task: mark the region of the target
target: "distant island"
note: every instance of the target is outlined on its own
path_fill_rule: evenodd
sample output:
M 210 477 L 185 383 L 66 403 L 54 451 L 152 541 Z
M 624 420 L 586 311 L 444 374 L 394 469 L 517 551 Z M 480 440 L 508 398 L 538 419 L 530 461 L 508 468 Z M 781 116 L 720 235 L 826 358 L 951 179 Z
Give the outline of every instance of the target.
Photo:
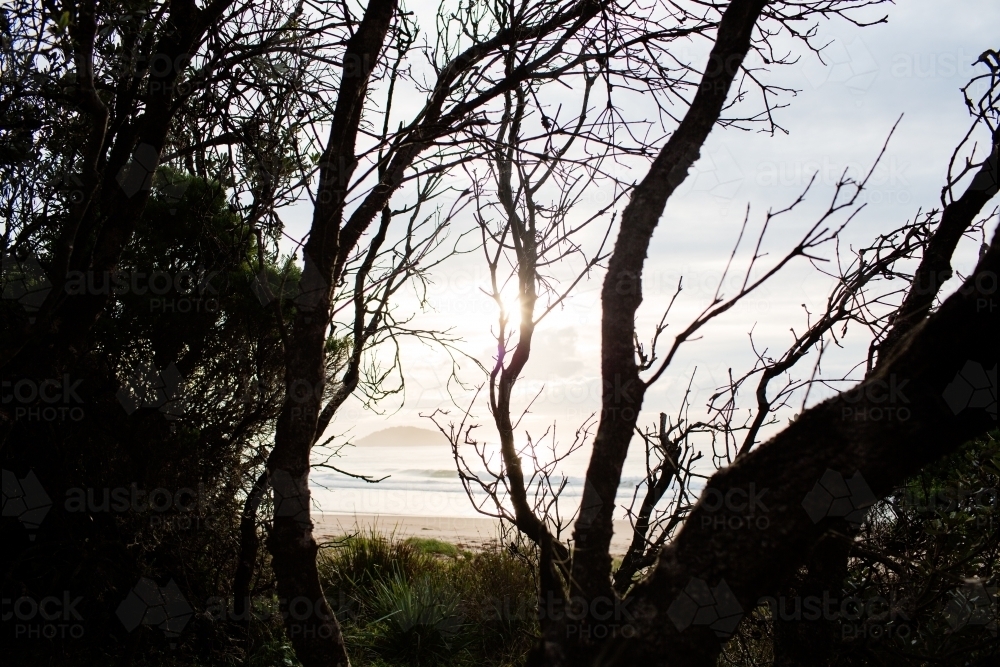
M 407 426 L 396 426 L 377 431 L 357 440 L 353 443 L 358 446 L 419 446 L 434 445 L 447 446 L 447 440 L 439 431 L 423 428 Z

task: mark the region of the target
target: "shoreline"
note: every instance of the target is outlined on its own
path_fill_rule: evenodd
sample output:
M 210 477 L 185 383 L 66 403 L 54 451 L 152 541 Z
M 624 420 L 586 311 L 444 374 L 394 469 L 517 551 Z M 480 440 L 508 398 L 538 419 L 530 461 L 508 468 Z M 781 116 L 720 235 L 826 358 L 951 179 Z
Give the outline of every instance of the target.
M 313 515 L 314 529 L 318 543 L 328 539 L 358 532 L 365 532 L 373 528 L 382 534 L 391 534 L 403 539 L 412 537 L 435 539 L 447 542 L 461 549 L 478 550 L 488 543 L 496 541 L 499 536 L 499 520 L 483 517 L 444 517 L 377 514 L 352 514 L 325 513 Z M 610 550 L 612 556 L 623 556 L 631 540 L 631 526 L 627 520 L 615 520 L 615 530 Z

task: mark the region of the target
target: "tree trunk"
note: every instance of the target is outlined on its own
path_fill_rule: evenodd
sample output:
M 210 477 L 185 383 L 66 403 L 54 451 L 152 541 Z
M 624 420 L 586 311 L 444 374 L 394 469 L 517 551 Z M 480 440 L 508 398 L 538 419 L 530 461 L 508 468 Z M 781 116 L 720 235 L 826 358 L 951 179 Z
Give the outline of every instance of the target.
M 294 320 L 286 346 L 286 398 L 276 427 L 275 444 L 268 459 L 267 470 L 274 497 L 274 522 L 268 542 L 286 629 L 299 660 L 306 667 L 326 667 L 350 665 L 340 627 L 323 593 L 315 559 L 319 548 L 313 536 L 309 487 L 310 453 L 317 436 L 325 378 L 325 344 L 329 325 L 332 287 L 338 282 L 338 255 L 345 251 L 341 225 L 348 186 L 357 163 L 355 148 L 368 81 L 381 53 L 396 6 L 395 0 L 370 0 L 357 30 L 346 44 L 343 73 L 330 131 L 330 139 L 320 162 L 318 193 L 308 242 L 303 249 L 304 266 Z
M 893 320 L 892 327 L 879 347 L 878 364 L 890 357 L 895 349 L 928 314 L 944 283 L 952 274 L 951 261 L 958 242 L 977 218 L 988 201 L 996 195 L 1000 178 L 998 159 L 1000 152 L 1000 131 L 994 131 L 992 151 L 961 196 L 943 209 L 939 225 L 929 240 L 921 261 L 914 274 L 910 288 Z M 813 622 L 788 622 L 774 616 L 775 642 L 774 647 L 775 667 L 791 667 L 802 663 L 805 656 L 814 655 L 825 664 L 835 664 L 837 647 L 840 643 L 835 624 L 827 619 L 820 619 Z M 841 591 L 848 571 L 849 545 L 837 537 L 829 536 L 823 538 L 813 551 L 807 564 L 807 576 L 779 592 L 778 599 L 785 597 L 830 594 Z
M 257 533 L 257 522 L 258 512 L 268 487 L 266 469 L 257 478 L 245 502 L 241 517 L 240 530 L 240 550 L 234 578 L 233 592 L 234 596 L 234 612 L 238 620 L 244 620 L 244 616 L 251 606 L 250 597 L 250 589 L 255 570 L 256 561 L 259 547 L 259 541 Z
M 575 553 L 573 567 L 573 584 L 585 599 L 614 598 L 610 580 L 611 562 L 609 551 L 613 530 L 613 512 L 622 469 L 644 396 L 646 387 L 639 375 L 634 344 L 635 315 L 642 300 L 641 274 L 650 241 L 670 196 L 686 177 L 689 168 L 698 159 L 701 148 L 719 117 L 733 80 L 750 46 L 751 36 L 766 0 L 734 0 L 724 12 L 702 81 L 685 117 L 652 164 L 649 173 L 636 188 L 622 216 L 621 224 L 602 289 L 602 349 L 601 354 L 602 412 L 586 477 L 580 513 L 574 528 Z
M 629 607 L 634 618 L 634 636 L 607 641 L 598 652 L 591 648 L 578 652 L 580 665 L 593 661 L 587 655 L 615 656 L 616 664 L 712 665 L 736 623 L 764 596 L 776 590 L 800 567 L 825 534 L 844 521 L 831 507 L 817 514 L 814 501 L 820 480 L 831 474 L 847 480 L 863 481 L 871 493 L 853 493 L 850 497 L 861 511 L 924 466 L 996 426 L 995 413 L 961 400 L 971 366 L 995 373 L 1000 317 L 992 287 L 982 276 L 1000 273 L 1000 234 L 995 233 L 990 248 L 963 286 L 907 337 L 889 360 L 850 394 L 850 404 L 840 395 L 807 410 L 784 431 L 711 478 L 706 486 L 724 495 L 732 490 L 767 489 L 764 502 L 769 522 L 739 531 L 713 530 L 717 516 L 700 500 L 676 539 L 662 551 L 654 572 L 634 590 Z M 873 420 L 861 421 L 845 417 L 845 411 L 885 409 L 883 387 L 895 378 L 897 389 L 905 382 L 906 405 L 912 415 L 906 421 Z M 706 586 L 712 593 L 707 605 L 719 617 L 704 623 L 684 601 Z

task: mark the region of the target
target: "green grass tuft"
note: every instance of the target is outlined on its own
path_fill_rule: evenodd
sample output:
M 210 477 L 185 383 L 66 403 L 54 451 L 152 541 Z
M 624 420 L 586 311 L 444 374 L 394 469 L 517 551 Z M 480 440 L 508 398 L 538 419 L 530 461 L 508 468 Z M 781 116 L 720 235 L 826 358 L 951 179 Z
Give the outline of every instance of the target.
M 460 552 L 458 548 L 454 545 L 437 539 L 429 538 L 410 537 L 403 542 L 412 546 L 421 553 L 429 555 L 437 555 L 446 556 L 454 558 L 459 556 Z

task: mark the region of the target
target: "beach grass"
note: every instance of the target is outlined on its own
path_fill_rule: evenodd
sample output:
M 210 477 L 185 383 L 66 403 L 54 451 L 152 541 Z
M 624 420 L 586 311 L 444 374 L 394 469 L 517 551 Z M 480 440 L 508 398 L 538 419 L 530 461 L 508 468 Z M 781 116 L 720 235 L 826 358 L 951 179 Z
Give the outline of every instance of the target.
M 420 552 L 429 555 L 443 556 L 455 558 L 459 556 L 461 552 L 458 547 L 450 543 L 434 538 L 427 538 L 411 537 L 404 540 Z
M 536 593 L 533 564 L 523 549 L 514 551 L 497 540 L 472 553 L 438 539 L 397 537 L 394 533 L 384 534 L 371 527 L 365 532 L 333 541 L 321 550 L 319 564 L 327 598 L 337 611 L 354 664 L 375 667 L 450 665 L 473 665 L 502 666 L 523 664 L 525 655 L 538 635 L 534 611 Z

